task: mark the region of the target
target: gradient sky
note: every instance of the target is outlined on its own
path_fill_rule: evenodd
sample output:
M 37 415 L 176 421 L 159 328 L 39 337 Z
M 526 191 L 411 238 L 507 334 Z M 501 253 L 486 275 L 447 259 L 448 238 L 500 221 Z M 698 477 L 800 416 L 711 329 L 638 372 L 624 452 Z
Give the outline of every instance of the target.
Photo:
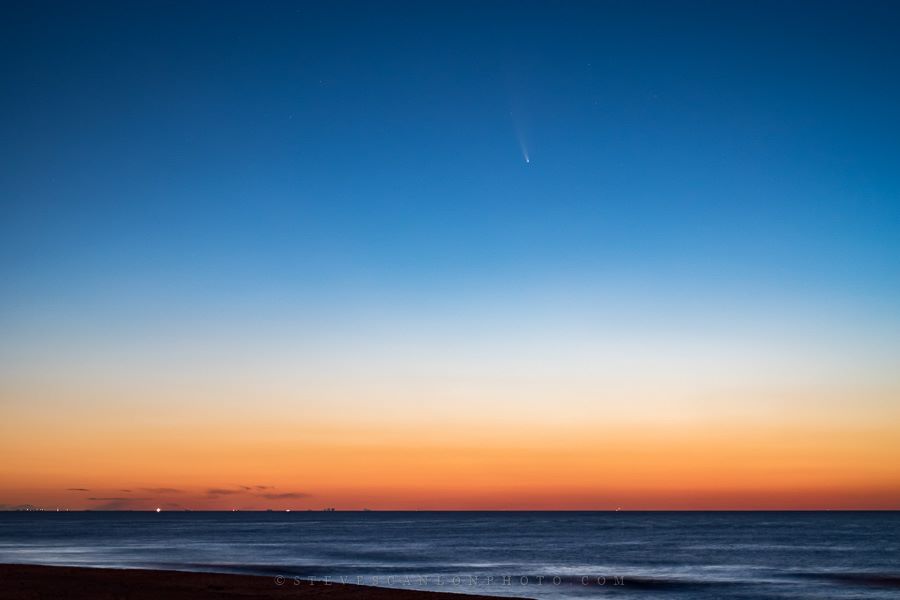
M 0 505 L 84 508 L 619 508 L 900 508 L 900 2 L 460 2 L 6 3 L 0 31 Z

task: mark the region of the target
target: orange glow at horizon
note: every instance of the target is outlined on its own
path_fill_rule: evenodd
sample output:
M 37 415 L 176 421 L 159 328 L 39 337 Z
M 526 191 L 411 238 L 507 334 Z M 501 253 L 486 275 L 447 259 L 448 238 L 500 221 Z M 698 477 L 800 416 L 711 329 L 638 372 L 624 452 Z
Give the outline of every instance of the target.
M 893 364 L 893 338 L 833 325 L 834 332 L 797 316 L 776 327 L 704 315 L 675 331 L 633 319 L 628 326 L 579 320 L 571 316 L 538 322 L 498 314 L 475 317 L 402 319 L 355 331 L 325 331 L 305 336 L 298 330 L 242 326 L 234 331 L 184 323 L 168 337 L 153 330 L 134 341 L 134 352 L 122 352 L 122 339 L 91 339 L 82 344 L 23 344 L 0 369 L 0 456 L 0 506 L 86 509 L 448 509 L 900 509 L 900 385 Z
M 1 446 L 4 454 L 18 457 L 0 469 L 3 504 L 78 509 L 285 509 L 300 510 L 333 507 L 340 509 L 562 510 L 803 509 L 897 509 L 900 505 L 900 437 L 894 425 L 861 428 L 855 431 L 742 426 L 738 424 L 674 429 L 623 427 L 612 423 L 595 431 L 501 432 L 491 439 L 461 430 L 442 436 L 433 432 L 333 427 L 308 437 L 301 430 L 271 422 L 266 433 L 249 434 L 239 428 L 147 430 L 138 426 L 63 432 L 65 424 L 46 425 L 40 447 L 30 432 L 7 431 Z

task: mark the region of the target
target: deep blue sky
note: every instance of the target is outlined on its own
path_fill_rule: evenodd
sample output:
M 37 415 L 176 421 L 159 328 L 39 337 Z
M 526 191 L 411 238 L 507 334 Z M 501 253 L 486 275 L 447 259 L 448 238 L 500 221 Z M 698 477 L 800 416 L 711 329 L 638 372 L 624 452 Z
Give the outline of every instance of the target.
M 128 307 L 140 318 L 146 298 L 161 297 L 159 311 L 188 305 L 209 308 L 252 294 L 263 311 L 269 293 L 298 298 L 352 298 L 364 293 L 451 294 L 458 290 L 561 286 L 573 294 L 623 280 L 701 299 L 731 285 L 739 294 L 791 290 L 816 298 L 847 295 L 863 309 L 896 306 L 900 291 L 900 2 L 458 2 L 357 2 L 6 3 L 0 26 L 0 133 L 0 203 L 0 308 L 11 321 L 41 320 L 43 310 L 59 318 Z M 518 141 L 523 140 L 532 161 L 525 164 Z

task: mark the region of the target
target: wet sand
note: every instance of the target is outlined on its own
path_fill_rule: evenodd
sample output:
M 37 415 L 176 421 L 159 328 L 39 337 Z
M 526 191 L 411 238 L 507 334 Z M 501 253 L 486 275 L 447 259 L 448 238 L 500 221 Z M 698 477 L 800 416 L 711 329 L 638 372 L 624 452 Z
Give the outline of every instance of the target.
M 426 592 L 402 589 L 390 589 L 356 585 L 314 583 L 304 581 L 298 586 L 289 578 L 279 586 L 274 577 L 150 570 L 41 566 L 37 565 L 0 564 L 0 600 L 36 600 L 64 598 L 70 600 L 133 600 L 244 599 L 268 599 L 380 600 L 498 600 L 494 597 L 438 592 Z

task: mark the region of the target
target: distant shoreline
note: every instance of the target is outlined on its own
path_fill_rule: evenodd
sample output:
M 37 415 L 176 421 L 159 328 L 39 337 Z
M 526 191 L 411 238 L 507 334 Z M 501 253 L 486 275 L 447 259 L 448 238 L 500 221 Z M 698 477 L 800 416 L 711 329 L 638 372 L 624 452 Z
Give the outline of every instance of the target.
M 110 597 L 125 600 L 191 600 L 197 598 L 269 600 L 291 598 L 340 600 L 496 600 L 496 597 L 465 594 L 373 587 L 353 584 L 323 583 L 310 584 L 305 580 L 297 585 L 290 579 L 262 576 L 163 570 L 49 566 L 24 564 L 0 564 L 0 600 L 22 600 L 38 598 L 66 598 L 72 600 L 91 600 Z
M 373 513 L 509 513 L 642 513 L 893 513 L 900 512 L 900 508 L 848 509 L 624 509 L 480 509 L 338 509 L 326 511 L 319 509 L 249 509 L 227 510 L 203 509 L 170 509 L 158 511 L 154 509 L 117 509 L 113 510 L 93 509 L 61 509 L 51 508 L 43 509 L 33 508 L 31 509 L 0 509 L 0 513 L 96 513 L 100 514 L 119 513 L 172 514 L 195 513 L 214 513 L 218 514 L 237 513 L 290 514 L 325 514 L 348 513 L 354 514 Z

